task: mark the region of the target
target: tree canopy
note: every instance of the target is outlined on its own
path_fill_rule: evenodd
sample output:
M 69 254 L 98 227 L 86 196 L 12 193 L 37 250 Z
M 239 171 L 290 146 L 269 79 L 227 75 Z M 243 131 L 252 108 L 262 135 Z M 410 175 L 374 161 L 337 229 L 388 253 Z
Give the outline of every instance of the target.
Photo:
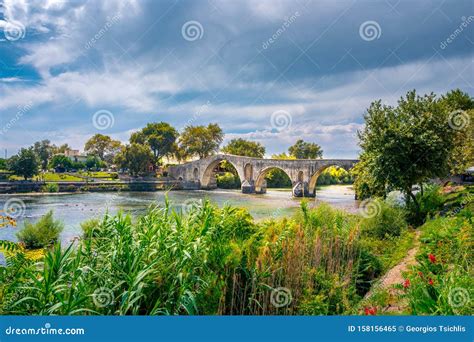
M 181 150 L 181 155 L 188 157 L 197 156 L 202 159 L 217 152 L 223 139 L 223 130 L 216 124 L 210 124 L 207 126 L 187 126 L 182 133 L 179 140 L 179 147 Z
M 120 141 L 114 140 L 109 136 L 100 134 L 95 134 L 85 143 L 84 151 L 89 154 L 96 156 L 102 160 L 104 160 L 110 164 L 113 160 L 114 156 L 120 151 L 121 144 Z
M 321 148 L 318 144 L 309 142 L 305 142 L 305 141 L 299 138 L 293 146 L 289 147 L 288 151 L 290 155 L 295 157 L 297 159 L 311 159 L 322 158 L 323 152 Z
M 356 189 L 365 189 L 369 195 L 381 192 L 385 193 L 390 190 L 399 190 L 406 194 L 407 201 L 411 198 L 415 206 L 419 207 L 416 197 L 412 191 L 413 186 L 427 181 L 434 178 L 448 176 L 450 167 L 449 161 L 454 148 L 454 139 L 457 132 L 448 125 L 449 113 L 433 93 L 419 97 L 413 89 L 400 99 L 396 107 L 384 105 L 379 101 L 373 102 L 364 116 L 365 122 L 365 128 L 358 134 L 362 151 L 359 164 L 356 168 L 357 180 Z
M 229 141 L 229 143 L 220 150 L 224 153 L 242 156 L 254 157 L 259 158 L 263 158 L 265 154 L 265 147 L 261 144 L 259 142 L 255 142 L 247 140 L 241 138 L 237 138 Z
M 17 175 L 22 176 L 26 180 L 38 174 L 40 164 L 36 154 L 32 148 L 22 148 L 18 154 L 14 156 L 9 159 L 9 169 Z
M 141 174 L 145 174 L 150 163 L 152 163 L 154 157 L 148 146 L 142 145 L 137 143 L 133 143 L 122 147 L 121 153 L 118 153 L 115 159 L 115 163 L 123 169 L 128 169 L 132 176 L 137 176 Z

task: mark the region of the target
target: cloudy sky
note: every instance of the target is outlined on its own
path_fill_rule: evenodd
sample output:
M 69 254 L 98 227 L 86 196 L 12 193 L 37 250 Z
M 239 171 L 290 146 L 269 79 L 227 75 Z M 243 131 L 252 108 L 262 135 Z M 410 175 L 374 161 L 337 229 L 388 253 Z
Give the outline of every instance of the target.
M 402 1 L 262 0 L 138 1 L 54 1 L 0 0 L 0 148 L 10 155 L 20 147 L 47 138 L 57 144 L 66 143 L 80 150 L 87 138 L 96 133 L 106 134 L 125 142 L 132 132 L 152 121 L 166 121 L 180 129 L 189 124 L 218 123 L 226 133 L 226 140 L 240 136 L 266 145 L 268 155 L 285 151 L 298 137 L 321 144 L 326 158 L 352 158 L 359 154 L 355 134 L 363 123 L 362 114 L 374 99 L 393 104 L 409 89 L 440 94 L 457 87 L 473 95 L 474 10 L 472 1 Z

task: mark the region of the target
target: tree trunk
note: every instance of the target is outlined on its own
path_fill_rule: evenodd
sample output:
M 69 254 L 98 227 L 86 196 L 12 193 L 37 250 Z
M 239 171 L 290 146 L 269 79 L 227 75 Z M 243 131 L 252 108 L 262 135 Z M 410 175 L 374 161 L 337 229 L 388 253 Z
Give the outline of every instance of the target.
M 421 211 L 420 210 L 420 206 L 417 200 L 415 195 L 411 192 L 411 190 L 410 190 L 408 191 L 407 192 L 407 193 L 413 201 L 415 205 L 417 212 Z

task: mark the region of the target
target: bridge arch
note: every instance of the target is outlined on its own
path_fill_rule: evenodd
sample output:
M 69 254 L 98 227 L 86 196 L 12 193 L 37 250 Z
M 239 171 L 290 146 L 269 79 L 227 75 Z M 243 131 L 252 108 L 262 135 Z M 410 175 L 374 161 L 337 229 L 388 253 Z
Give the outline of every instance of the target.
M 243 182 L 245 178 L 240 169 L 230 158 L 225 158 L 224 156 L 220 156 L 212 160 L 204 169 L 200 181 L 202 187 L 206 189 L 213 188 L 217 187 L 216 183 L 214 170 L 222 161 L 226 161 L 234 167 L 238 174 L 240 181 Z
M 349 172 L 352 167 L 353 166 L 342 165 L 338 163 L 332 163 L 325 165 L 317 170 L 313 175 L 311 175 L 308 185 L 308 191 L 310 195 L 314 196 L 315 194 L 316 187 L 318 178 L 327 168 L 335 166 L 336 167 L 342 168 L 347 171 Z
M 292 182 L 291 174 L 286 170 L 285 169 L 278 166 L 269 166 L 260 170 L 255 181 L 255 192 L 258 193 L 265 193 L 266 191 L 266 183 L 265 178 L 268 173 L 272 170 L 278 169 L 284 172 Z

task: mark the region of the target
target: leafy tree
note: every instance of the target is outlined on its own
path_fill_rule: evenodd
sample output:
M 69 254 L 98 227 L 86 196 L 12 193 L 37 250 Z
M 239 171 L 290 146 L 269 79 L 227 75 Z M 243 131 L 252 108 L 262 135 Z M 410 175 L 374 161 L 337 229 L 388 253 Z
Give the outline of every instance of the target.
M 150 150 L 147 146 L 135 143 L 133 143 L 122 148 L 121 152 L 117 155 L 115 159 L 115 163 L 123 169 L 128 169 L 132 176 L 137 176 L 141 174 L 146 174 L 148 167 L 153 160 L 153 155 Z
M 34 143 L 33 148 L 34 151 L 37 155 L 41 163 L 41 167 L 43 171 L 47 169 L 49 159 L 53 156 L 54 145 L 51 144 L 50 140 L 44 139 L 46 140 L 39 141 Z
M 468 94 L 456 89 L 441 97 L 440 104 L 448 114 L 448 120 L 451 125 L 449 128 L 454 129 L 454 148 L 449 158 L 450 170 L 451 174 L 458 174 L 463 173 L 466 169 L 474 164 L 474 100 Z
M 261 144 L 259 142 L 255 142 L 247 140 L 240 138 L 230 140 L 228 144 L 220 150 L 224 153 L 236 155 L 241 156 L 246 156 L 250 157 L 263 158 L 265 154 L 265 147 Z
M 293 146 L 289 147 L 288 151 L 290 155 L 295 157 L 297 159 L 312 159 L 321 158 L 323 153 L 322 149 L 319 145 L 315 143 L 305 142 L 300 138 Z
M 152 151 L 156 161 L 159 161 L 162 157 L 167 156 L 173 153 L 175 144 L 178 137 L 178 132 L 170 124 L 163 122 L 157 123 L 148 123 L 141 131 L 133 133 L 130 139 L 130 143 L 143 144 L 147 144 Z
M 39 162 L 36 154 L 32 148 L 22 148 L 18 154 L 9 160 L 9 169 L 15 173 L 16 175 L 23 176 L 25 180 L 34 176 L 38 174 L 39 166 Z
M 72 161 L 66 156 L 62 154 L 57 154 L 52 157 L 52 158 L 49 164 L 50 167 L 55 169 L 59 168 L 60 169 L 68 170 L 73 167 L 72 166 Z
M 88 140 L 85 144 L 84 151 L 89 154 L 94 155 L 108 163 L 112 163 L 114 157 L 120 150 L 121 145 L 120 141 L 114 140 L 109 136 L 101 134 L 96 134 Z
M 179 146 L 182 151 L 181 154 L 187 157 L 197 156 L 202 159 L 218 151 L 224 135 L 222 129 L 216 124 L 210 124 L 207 126 L 187 126 L 181 135 L 180 140 L 180 144 Z
M 406 194 L 407 205 L 412 199 L 416 213 L 419 212 L 420 206 L 416 197 L 412 191 L 413 186 L 427 181 L 433 178 L 447 176 L 449 169 L 448 161 L 454 146 L 454 130 L 447 128 L 448 113 L 441 107 L 434 94 L 418 96 L 414 90 L 407 93 L 405 97 L 400 99 L 396 107 L 382 105 L 380 100 L 372 103 L 364 116 L 365 120 L 365 128 L 359 134 L 360 145 L 362 149 L 361 162 L 364 166 L 368 180 L 367 184 L 373 183 L 378 188 L 383 188 L 387 191 L 392 189 L 401 191 Z
M 9 167 L 7 165 L 7 160 L 3 158 L 0 158 L 0 170 L 5 170 Z

